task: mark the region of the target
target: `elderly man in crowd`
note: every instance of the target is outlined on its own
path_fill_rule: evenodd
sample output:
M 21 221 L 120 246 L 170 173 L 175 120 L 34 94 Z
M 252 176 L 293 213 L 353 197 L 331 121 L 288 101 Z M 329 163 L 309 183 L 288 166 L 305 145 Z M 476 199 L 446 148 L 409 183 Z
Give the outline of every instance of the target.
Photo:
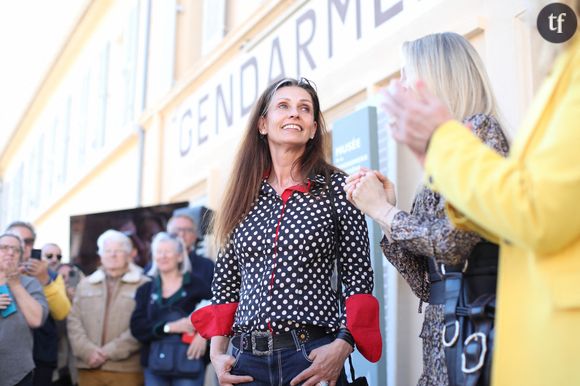
M 53 243 L 46 243 L 41 250 L 41 256 L 42 260 L 47 261 L 49 269 L 50 269 L 56 272 L 58 271 L 58 267 L 60 266 L 62 257 L 62 253 L 61 249 L 57 244 Z
M 196 251 L 197 242 L 200 237 L 199 227 L 194 217 L 193 208 L 179 208 L 173 212 L 172 216 L 169 220 L 167 226 L 167 233 L 178 236 L 182 239 L 186 247 L 191 264 L 193 272 L 204 281 L 207 288 L 211 291 L 211 283 L 213 278 L 215 263 L 208 258 L 199 255 Z
M 33 370 L 35 366 L 33 358 L 33 336 L 32 329 L 37 328 L 43 324 L 48 314 L 48 306 L 41 285 L 35 278 L 20 274 L 19 265 L 24 251 L 24 247 L 20 238 L 12 234 L 1 234 L 0 239 L 0 386 L 29 386 L 33 384 Z
M 130 262 L 132 245 L 130 239 L 122 233 L 115 230 L 107 230 L 96 240 L 101 261 L 101 267 L 91 275 L 81 280 L 76 290 L 72 310 L 69 316 L 67 325 L 71 347 L 76 358 L 79 371 L 79 386 L 119 385 L 130 386 L 139 386 L 143 384 L 143 375 L 139 359 L 139 342 L 130 334 L 130 316 L 135 306 L 135 293 L 138 287 L 146 281 L 139 268 Z
M 47 301 L 50 313 L 43 325 L 39 328 L 34 330 L 34 360 L 35 364 L 34 377 L 34 386 L 51 386 L 53 373 L 57 366 L 58 335 L 55 321 L 65 319 L 71 309 L 71 304 L 67 295 L 63 279 L 55 272 L 48 268 L 48 262 L 31 258 L 31 254 L 36 238 L 36 233 L 33 226 L 29 223 L 21 221 L 16 221 L 7 226 L 6 233 L 17 235 L 25 243 L 21 260 L 22 264 L 21 272 L 37 279 L 40 283 Z

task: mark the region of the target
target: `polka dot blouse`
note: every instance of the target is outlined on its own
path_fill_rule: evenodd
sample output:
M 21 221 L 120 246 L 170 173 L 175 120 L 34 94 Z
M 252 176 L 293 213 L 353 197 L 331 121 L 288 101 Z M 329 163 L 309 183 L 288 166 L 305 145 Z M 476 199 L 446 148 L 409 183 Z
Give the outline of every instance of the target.
M 289 188 L 280 197 L 265 179 L 261 185 L 259 195 L 251 210 L 244 219 L 234 230 L 229 242 L 219 253 L 212 288 L 214 296 L 212 304 L 221 304 L 239 302 L 233 326 L 234 333 L 271 330 L 275 334 L 289 331 L 307 325 L 316 325 L 336 330 L 341 323 L 346 324 L 345 316 L 339 315 L 337 297 L 330 282 L 336 261 L 341 271 L 345 299 L 354 294 L 367 294 L 373 291 L 373 272 L 371 267 L 367 226 L 363 214 L 347 201 L 343 187 L 346 176 L 340 172 L 331 176 L 332 202 L 324 177 L 319 174 L 309 180 L 309 185 L 297 190 Z M 335 256 L 335 244 L 339 237 L 338 260 Z M 335 223 L 340 228 L 337 236 Z M 335 211 L 330 208 L 333 200 Z

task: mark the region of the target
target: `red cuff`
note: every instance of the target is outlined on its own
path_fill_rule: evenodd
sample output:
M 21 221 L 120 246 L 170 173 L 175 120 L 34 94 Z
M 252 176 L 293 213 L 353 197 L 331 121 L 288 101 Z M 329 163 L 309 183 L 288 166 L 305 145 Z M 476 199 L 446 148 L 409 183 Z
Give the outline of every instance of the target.
M 379 305 L 377 300 L 372 294 L 357 294 L 351 296 L 346 299 L 347 328 L 352 334 L 358 349 L 365 358 L 371 362 L 376 362 L 381 358 L 382 352 L 382 340 L 379 322 Z
M 206 339 L 209 339 L 214 336 L 227 336 L 231 335 L 234 318 L 238 305 L 237 301 L 236 303 L 232 303 L 211 305 L 201 308 L 190 315 L 190 319 L 195 329 L 200 335 Z

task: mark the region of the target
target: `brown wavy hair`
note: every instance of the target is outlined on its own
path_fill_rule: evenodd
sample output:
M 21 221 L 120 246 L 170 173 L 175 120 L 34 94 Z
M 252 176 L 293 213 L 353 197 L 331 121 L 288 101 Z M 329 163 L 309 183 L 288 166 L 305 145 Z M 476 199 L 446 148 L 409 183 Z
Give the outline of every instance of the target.
M 285 78 L 270 85 L 261 95 L 254 106 L 240 144 L 221 204 L 215 215 L 212 226 L 217 248 L 221 248 L 228 242 L 233 230 L 247 214 L 258 196 L 261 183 L 265 173 L 271 169 L 272 162 L 267 139 L 259 133 L 258 125 L 260 118 L 267 115 L 270 103 L 276 91 L 284 87 L 299 87 L 307 91 L 312 99 L 314 120 L 317 124 L 317 128 L 314 138 L 307 142 L 304 152 L 294 163 L 292 167 L 292 173 L 297 172 L 304 176 L 310 176 L 316 174 L 321 174 L 328 178 L 337 168 L 329 164 L 325 159 L 326 142 L 328 138 L 325 122 L 320 109 L 319 99 L 314 84 L 305 78 L 296 79 L 290 78 Z

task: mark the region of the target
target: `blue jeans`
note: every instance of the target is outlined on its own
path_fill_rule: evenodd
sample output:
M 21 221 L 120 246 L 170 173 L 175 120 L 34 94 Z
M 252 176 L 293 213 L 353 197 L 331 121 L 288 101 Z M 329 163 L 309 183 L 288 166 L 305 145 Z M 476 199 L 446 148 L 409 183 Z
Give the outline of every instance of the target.
M 246 386 L 286 386 L 290 385 L 290 381 L 313 363 L 308 357 L 311 351 L 324 345 L 331 343 L 335 338 L 331 335 L 305 343 L 298 343 L 296 347 L 278 350 L 274 350 L 271 355 L 258 356 L 249 351 L 243 351 L 233 346 L 232 354 L 236 360 L 230 372 L 233 375 L 249 375 L 255 378 L 253 382 L 239 384 Z M 341 386 L 346 385 L 346 377 L 343 369 L 336 386 Z M 297 337 L 294 341 L 298 342 Z
M 145 382 L 145 386 L 203 386 L 204 382 L 205 375 L 205 371 L 201 371 L 197 377 L 193 378 L 178 378 L 167 376 L 163 376 L 157 375 L 153 373 L 146 367 L 144 371 Z

